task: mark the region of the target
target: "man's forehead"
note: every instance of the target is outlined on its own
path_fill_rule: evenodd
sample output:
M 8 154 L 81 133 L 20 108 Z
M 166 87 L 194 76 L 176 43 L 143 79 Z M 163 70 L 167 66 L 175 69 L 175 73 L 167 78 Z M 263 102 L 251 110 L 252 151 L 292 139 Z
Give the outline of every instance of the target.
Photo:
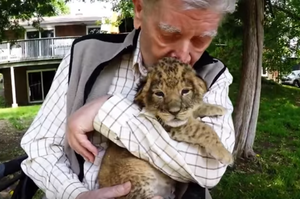
M 218 13 L 213 10 L 206 9 L 202 9 L 182 10 L 173 6 L 165 6 L 169 8 L 168 12 L 164 11 L 159 14 L 159 19 L 157 20 L 158 24 L 157 24 L 159 29 L 165 32 L 174 33 L 184 34 L 187 32 L 194 32 L 195 36 L 205 37 L 206 36 L 214 37 L 217 33 L 217 31 L 221 17 L 220 13 Z
M 161 30 L 166 32 L 173 33 L 182 34 L 182 28 L 176 25 L 171 24 L 164 22 L 159 22 L 158 26 Z M 212 29 L 210 30 L 206 30 L 201 32 L 198 36 L 203 37 L 207 36 L 211 37 L 215 37 L 217 35 L 217 31 L 216 29 Z

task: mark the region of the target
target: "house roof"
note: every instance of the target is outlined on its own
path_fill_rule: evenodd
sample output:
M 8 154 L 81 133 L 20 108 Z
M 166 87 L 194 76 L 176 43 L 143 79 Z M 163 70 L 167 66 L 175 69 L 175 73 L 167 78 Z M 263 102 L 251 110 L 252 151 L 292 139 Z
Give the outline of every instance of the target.
M 78 24 L 95 23 L 96 21 L 100 21 L 102 20 L 102 16 L 93 16 L 75 15 L 66 15 L 64 16 L 59 16 L 47 17 L 43 17 L 40 23 L 41 26 L 52 25 L 59 25 L 74 24 Z M 28 27 L 28 28 L 32 27 L 32 22 L 38 19 L 36 18 L 33 19 L 29 21 L 20 22 L 20 25 L 24 27 L 24 28 Z

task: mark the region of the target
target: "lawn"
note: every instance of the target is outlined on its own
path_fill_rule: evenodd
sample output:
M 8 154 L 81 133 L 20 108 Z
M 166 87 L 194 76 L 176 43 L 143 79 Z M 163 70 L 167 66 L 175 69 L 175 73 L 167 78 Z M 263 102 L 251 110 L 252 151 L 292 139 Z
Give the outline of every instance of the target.
M 36 105 L 32 106 L 28 106 L 15 108 L 0 108 L 0 163 L 7 161 L 24 154 L 24 152 L 20 146 L 20 141 L 26 129 L 27 129 L 40 108 L 40 105 Z M 6 199 L 10 198 L 9 193 L 11 189 L 17 185 L 14 185 L 9 188 L 1 193 L 0 194 L 0 199 Z M 35 195 L 34 199 L 42 199 L 40 191 Z M 5 181 L 13 176 L 10 176 L 2 180 Z M 1 103 L 1 96 L 0 101 Z
M 20 147 L 19 143 L 22 136 L 23 136 L 24 132 L 29 126 L 36 114 L 40 107 L 40 105 L 36 105 L 32 106 L 27 106 L 15 108 L 0 108 L 0 130 L 1 128 L 0 136 L 1 134 L 0 141 L 0 162 L 6 161 L 22 154 L 24 154 Z
M 260 155 L 255 161 L 250 161 L 238 160 L 233 168 L 229 168 L 219 184 L 212 190 L 213 199 L 300 199 L 300 108 L 300 89 L 287 86 L 283 86 L 267 81 L 263 81 L 260 111 L 257 129 L 257 133 L 254 150 Z M 0 122 L 5 120 L 9 130 L 6 131 L 1 128 L 0 146 L 0 162 L 16 156 L 23 153 L 19 146 L 19 142 L 21 137 L 40 107 L 38 104 L 37 106 L 21 107 L 14 109 L 8 108 L 0 109 Z M 238 87 L 236 81 L 231 87 L 230 96 L 234 103 L 237 95 Z M 5 144 L 1 143 L 1 139 Z
M 218 199 L 300 199 L 300 89 L 287 86 L 283 86 L 264 81 L 262 87 L 262 92 L 259 116 L 254 150 L 259 154 L 257 160 L 251 161 L 239 160 L 233 168 L 229 168 L 222 180 L 212 191 L 213 198 Z M 236 99 L 237 92 L 237 85 L 233 83 L 230 94 L 232 99 Z
M 15 129 L 19 130 L 23 130 L 27 128 L 30 124 L 37 113 L 40 107 L 40 105 L 34 105 L 32 106 L 27 106 L 15 108 L 6 108 L 0 109 L 0 120 L 4 120 L 8 121 L 12 124 Z

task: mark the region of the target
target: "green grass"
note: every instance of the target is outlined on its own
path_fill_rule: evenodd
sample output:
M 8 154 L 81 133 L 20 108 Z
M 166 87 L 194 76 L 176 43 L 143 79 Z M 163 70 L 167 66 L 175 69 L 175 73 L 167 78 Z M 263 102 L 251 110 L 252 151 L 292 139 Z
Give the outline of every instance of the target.
M 26 106 L 15 108 L 4 108 L 0 109 L 0 120 L 6 120 L 10 122 L 17 130 L 22 130 L 27 128 L 29 124 L 30 124 L 37 113 L 41 105 L 34 105 L 32 106 Z
M 27 129 L 36 115 L 41 105 L 35 105 L 33 106 L 27 106 L 15 108 L 0 108 L 0 136 L 1 134 L 0 143 L 0 163 L 13 159 L 20 156 L 24 154 L 24 152 L 20 146 L 20 141 L 23 135 L 25 129 Z M 35 194 L 34 199 L 40 199 L 43 197 L 40 190 Z M 7 180 L 14 175 L 11 175 L 1 180 Z M 13 189 L 16 185 L 15 183 L 11 188 L 6 191 Z M 2 194 L 7 194 L 9 197 L 8 191 Z
M 238 160 L 234 168 L 229 168 L 219 184 L 212 190 L 213 199 L 299 199 L 300 197 L 300 89 L 288 86 L 282 86 L 271 82 L 263 81 L 261 97 L 260 111 L 254 147 L 255 152 L 259 154 L 255 161 Z M 234 102 L 236 98 L 238 85 L 236 83 L 232 85 L 230 95 Z

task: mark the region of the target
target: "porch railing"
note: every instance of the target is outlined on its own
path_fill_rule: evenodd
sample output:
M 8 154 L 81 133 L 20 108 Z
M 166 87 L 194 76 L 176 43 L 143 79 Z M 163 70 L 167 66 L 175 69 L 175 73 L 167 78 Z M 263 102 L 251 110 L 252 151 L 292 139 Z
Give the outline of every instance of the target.
M 7 62 L 13 62 L 35 60 L 39 60 L 55 58 L 63 58 L 66 53 L 70 50 L 72 43 L 77 37 L 58 37 L 54 38 L 43 38 L 39 39 L 19 40 L 12 43 L 7 42 L 0 44 L 0 64 Z

